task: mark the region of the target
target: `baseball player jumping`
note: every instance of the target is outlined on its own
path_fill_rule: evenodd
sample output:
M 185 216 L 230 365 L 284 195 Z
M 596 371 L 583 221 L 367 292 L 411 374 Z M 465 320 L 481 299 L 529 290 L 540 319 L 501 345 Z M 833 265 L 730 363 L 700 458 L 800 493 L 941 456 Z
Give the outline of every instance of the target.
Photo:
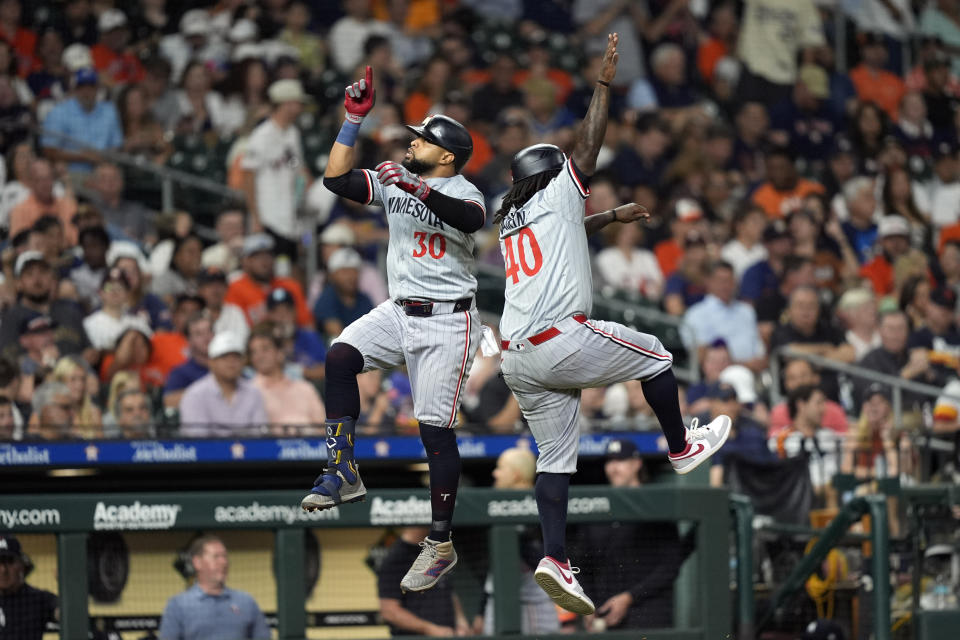
M 344 329 L 328 352 L 326 364 L 328 463 L 301 505 L 306 510 L 324 509 L 365 498 L 366 491 L 354 460 L 355 422 L 361 408 L 356 375 L 367 370 L 407 366 L 422 441 L 428 455 L 432 516 L 430 533 L 421 545 L 423 550 L 400 584 L 404 590 L 421 591 L 431 587 L 458 562 L 449 536 L 461 466 L 454 429 L 464 382 L 481 338 L 481 325 L 474 298 L 476 288 L 473 233 L 482 227 L 485 217 L 482 193 L 459 173 L 474 150 L 471 135 L 459 122 L 439 114 L 409 128 L 415 135 L 402 163 L 383 162 L 373 170 L 354 170 L 354 147 L 360 124 L 374 105 L 373 69 L 366 67 L 365 78 L 345 88 L 345 120 L 330 153 L 323 184 L 337 195 L 365 204 L 376 203 L 384 208 L 389 228 L 387 267 L 390 299 Z
M 505 306 L 501 322 L 504 379 L 516 397 L 539 447 L 535 490 L 546 555 L 535 570 L 535 579 L 558 605 L 580 615 L 594 614 L 595 607 L 574 576 L 580 569 L 571 568 L 564 545 L 570 475 L 576 471 L 579 441 L 578 420 L 581 389 L 640 379 L 644 395 L 659 420 L 669 446 L 669 458 L 676 472 L 687 473 L 707 459 L 726 441 L 732 420 L 722 415 L 706 426 L 685 428 L 679 407 L 677 382 L 672 371 L 672 357 L 657 338 L 615 323 L 588 319 L 592 304 L 592 280 L 587 235 L 614 221 L 627 222 L 647 216 L 643 208 L 633 204 L 584 218 L 588 179 L 593 172 L 606 128 L 611 81 L 616 73 L 618 35 L 610 33 L 597 84 L 570 159 L 554 145 L 536 145 L 520 151 L 512 160 L 513 183 L 494 219 L 500 224 L 500 244 L 506 267 Z

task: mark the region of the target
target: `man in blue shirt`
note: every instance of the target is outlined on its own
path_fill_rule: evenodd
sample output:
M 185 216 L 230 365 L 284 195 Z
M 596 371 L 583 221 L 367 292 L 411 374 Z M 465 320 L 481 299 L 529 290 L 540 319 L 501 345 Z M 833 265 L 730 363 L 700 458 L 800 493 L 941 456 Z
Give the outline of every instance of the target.
M 210 317 L 207 313 L 200 311 L 188 319 L 185 329 L 190 355 L 188 361 L 171 370 L 165 384 L 163 398 L 164 406 L 170 408 L 178 407 L 184 391 L 192 384 L 209 373 L 208 349 L 214 334 Z
M 249 594 L 226 587 L 225 583 L 229 568 L 228 552 L 221 540 L 215 536 L 207 535 L 194 540 L 190 548 L 190 558 L 196 577 L 195 584 L 183 592 L 174 596 L 168 601 L 163 613 L 158 636 L 162 640 L 269 640 L 271 634 L 265 619 L 256 602 Z
M 93 69 L 85 68 L 77 71 L 72 78 L 73 96 L 61 102 L 52 108 L 43 123 L 44 130 L 41 144 L 47 157 L 54 162 L 69 162 L 69 173 L 86 175 L 93 170 L 93 163 L 101 160 L 98 151 L 121 148 L 123 141 L 123 134 L 118 115 L 112 101 L 98 101 L 98 75 Z
M 269 294 L 267 300 L 267 320 L 274 324 L 284 341 L 287 363 L 301 370 L 302 378 L 315 383 L 323 380 L 325 371 L 326 347 L 323 341 L 315 331 L 298 326 L 296 320 L 296 308 L 294 298 L 286 288 L 275 288 Z

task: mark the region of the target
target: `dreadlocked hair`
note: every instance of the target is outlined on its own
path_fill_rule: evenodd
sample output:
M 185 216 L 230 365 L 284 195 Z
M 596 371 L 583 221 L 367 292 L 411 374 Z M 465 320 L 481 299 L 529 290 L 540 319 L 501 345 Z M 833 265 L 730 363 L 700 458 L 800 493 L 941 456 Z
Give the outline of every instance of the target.
M 494 217 L 494 223 L 499 224 L 512 209 L 521 207 L 536 193 L 546 187 L 549 182 L 559 174 L 561 168 L 557 167 L 522 179 L 513 183 L 504 197 L 501 206 Z

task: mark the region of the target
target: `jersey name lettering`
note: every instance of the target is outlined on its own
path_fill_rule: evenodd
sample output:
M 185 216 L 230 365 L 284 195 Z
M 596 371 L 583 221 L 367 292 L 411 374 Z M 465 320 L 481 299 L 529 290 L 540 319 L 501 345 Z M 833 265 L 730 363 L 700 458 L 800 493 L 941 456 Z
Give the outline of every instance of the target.
M 417 198 L 409 197 L 389 197 L 387 209 L 388 214 L 407 214 L 425 223 L 440 229 L 444 229 L 444 225 L 426 205 Z
M 501 223 L 501 233 L 507 233 L 526 224 L 525 215 L 525 211 L 522 209 L 515 209 L 502 219 Z

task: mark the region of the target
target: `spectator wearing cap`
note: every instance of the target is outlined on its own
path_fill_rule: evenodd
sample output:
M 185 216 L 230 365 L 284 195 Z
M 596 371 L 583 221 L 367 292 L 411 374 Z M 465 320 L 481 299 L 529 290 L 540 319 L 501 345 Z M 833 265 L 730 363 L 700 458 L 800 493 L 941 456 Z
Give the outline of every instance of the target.
M 27 584 L 26 577 L 32 567 L 32 563 L 23 551 L 19 540 L 12 533 L 0 533 L 0 612 L 3 612 L 3 628 L 5 637 L 18 640 L 40 640 L 44 636 L 47 623 L 59 621 L 58 600 L 54 594 Z
M 221 333 L 212 338 L 208 351 L 210 373 L 190 385 L 183 394 L 180 405 L 181 434 L 190 437 L 229 437 L 238 431 L 261 427 L 268 422 L 261 393 L 252 383 L 242 378 L 245 352 L 245 346 L 235 334 Z
M 239 268 L 244 236 L 244 211 L 233 206 L 222 211 L 218 214 L 215 228 L 219 242 L 203 250 L 201 262 L 204 268 L 214 268 L 225 274 L 231 273 Z
M 861 102 L 872 102 L 879 106 L 893 121 L 897 119 L 900 102 L 907 89 L 900 76 L 885 69 L 888 58 L 887 46 L 881 34 L 870 32 L 860 34 L 858 38 L 860 45 L 861 63 L 852 69 L 849 74 Z
M 960 334 L 956 322 L 957 294 L 952 290 L 941 285 L 931 291 L 925 314 L 925 326 L 914 330 L 910 335 L 907 345 L 909 351 L 920 349 L 927 353 L 935 374 L 936 385 L 943 385 L 960 370 Z
M 704 235 L 705 230 L 703 209 L 697 201 L 690 198 L 681 198 L 676 201 L 674 209 L 674 216 L 670 224 L 670 237 L 657 243 L 654 248 L 654 252 L 664 277 L 669 278 L 677 268 L 683 256 L 689 232 L 694 231 L 699 233 L 701 239 L 705 239 Z
M 54 332 L 56 325 L 49 316 L 41 315 L 36 315 L 22 319 L 19 328 L 19 345 L 22 352 L 18 362 L 21 374 L 33 377 L 38 380 L 42 380 L 53 367 L 59 358 L 59 351 L 54 341 Z
M 357 248 L 357 237 L 352 227 L 347 222 L 333 222 L 326 227 L 319 237 L 320 247 L 319 256 L 322 263 L 326 265 L 333 254 L 341 248 Z M 382 273 L 376 266 L 365 259 L 360 269 L 358 289 L 367 295 L 376 306 L 389 298 L 386 282 Z M 323 289 L 326 283 L 326 270 L 318 272 L 310 284 L 309 303 L 312 308 Z
M 895 284 L 894 279 L 894 265 L 898 258 L 910 252 L 910 226 L 906 219 L 898 215 L 888 215 L 881 218 L 878 226 L 877 239 L 878 250 L 872 259 L 861 267 L 859 275 L 870 282 L 876 295 L 881 297 L 894 293 Z
M 813 64 L 806 64 L 801 67 L 789 97 L 771 108 L 771 139 L 789 147 L 794 156 L 811 164 L 819 165 L 826 156 L 835 134 L 842 126 L 842 122 L 835 113 L 831 105 L 829 79 L 826 71 L 820 66 Z
M 758 261 L 746 269 L 740 281 L 740 298 L 755 305 L 761 298 L 774 292 L 778 289 L 784 271 L 785 261 L 792 251 L 792 242 L 786 224 L 779 219 L 768 223 L 763 232 L 763 241 L 767 256 L 765 260 Z
M 306 304 L 302 288 L 298 282 L 290 278 L 275 276 L 274 238 L 264 233 L 258 233 L 246 237 L 243 244 L 242 257 L 243 274 L 230 283 L 225 300 L 243 310 L 251 327 L 263 320 L 266 312 L 266 303 L 269 292 L 276 288 L 286 289 L 294 297 L 297 313 L 297 324 L 302 327 L 313 327 L 313 317 Z
M 344 328 L 373 309 L 372 301 L 358 289 L 359 270 L 362 265 L 362 259 L 353 249 L 345 248 L 337 251 L 331 256 L 327 266 L 328 283 L 314 306 L 314 315 L 318 331 L 322 331 L 329 341 L 335 338 L 342 332 Z
M 657 260 L 652 252 L 644 247 L 644 231 L 642 225 L 617 223 L 609 226 L 603 232 L 611 246 L 600 251 L 595 258 L 596 269 L 603 283 L 616 289 L 632 295 L 639 295 L 648 300 L 659 301 L 663 294 L 664 280 Z M 598 185 L 595 180 L 591 187 L 591 198 L 596 195 Z M 606 182 L 612 190 L 614 186 Z M 614 199 L 617 193 L 613 192 Z
M 14 270 L 17 303 L 6 309 L 0 317 L 0 351 L 4 356 L 15 360 L 21 352 L 18 340 L 18 333 L 22 323 L 38 315 L 48 316 L 57 326 L 55 341 L 60 355 L 82 354 L 91 362 L 96 353 L 87 350 L 90 344 L 83 326 L 83 316 L 77 304 L 71 301 L 54 299 L 56 281 L 54 271 L 39 251 L 29 250 L 18 255 Z
M 195 8 L 184 12 L 179 23 L 179 31 L 163 37 L 159 45 L 159 52 L 162 57 L 169 61 L 172 69 L 172 80 L 179 82 L 190 62 L 225 61 L 229 54 L 228 46 L 212 32 L 210 15 L 207 9 Z
M 144 75 L 143 67 L 135 54 L 127 48 L 130 37 L 127 16 L 118 8 L 104 10 L 98 17 L 99 42 L 90 48 L 95 68 L 101 76 L 105 85 L 111 87 L 140 82 Z
M 108 231 L 112 232 L 112 236 L 124 236 L 115 239 L 134 239 L 138 241 L 145 241 L 156 233 L 155 227 L 157 214 L 140 203 L 123 198 L 125 186 L 123 173 L 116 164 L 109 162 L 101 162 L 96 165 L 89 187 L 92 195 L 91 201 L 102 215 Z
M 179 407 L 185 390 L 191 385 L 209 373 L 209 350 L 211 342 L 215 335 L 210 317 L 204 312 L 198 311 L 188 318 L 184 330 L 188 343 L 188 350 L 189 358 L 182 364 L 172 369 L 169 374 L 164 385 L 163 400 L 164 407 L 171 408 Z
M 734 268 L 735 277 L 739 283 L 747 269 L 756 263 L 767 258 L 767 251 L 762 241 L 767 219 L 764 210 L 755 204 L 747 203 L 737 213 L 733 221 L 734 237 L 722 247 L 720 257 Z
M 636 121 L 635 127 L 636 131 L 633 137 L 633 145 L 621 147 L 611 164 L 620 183 L 629 186 L 640 184 L 659 184 L 668 164 L 666 154 L 671 141 L 669 128 L 665 121 L 655 112 L 641 114 Z
M 251 365 L 256 373 L 252 381 L 254 386 L 260 390 L 272 434 L 279 436 L 299 436 L 318 433 L 326 419 L 325 408 L 314 386 L 305 380 L 295 380 L 285 376 L 285 339 L 271 323 L 264 323 L 254 328 L 248 341 L 248 349 Z
M 54 189 L 56 178 L 52 164 L 45 159 L 36 159 L 31 162 L 27 181 L 30 191 L 28 197 L 10 210 L 9 229 L 11 236 L 30 228 L 42 217 L 48 215 L 56 217 L 63 223 L 67 241 L 72 247 L 77 241 L 77 230 L 72 219 L 77 212 L 77 202 L 69 192 L 57 197 Z
M 719 260 L 709 266 L 706 297 L 689 308 L 684 315 L 684 321 L 693 331 L 696 342 L 687 346 L 702 351 L 719 338 L 727 344 L 732 361 L 758 369 L 765 365 L 765 350 L 757 328 L 756 312 L 750 305 L 736 299 L 736 281 L 732 266 Z
M 287 289 L 277 288 L 271 291 L 267 301 L 267 319 L 272 325 L 276 333 L 283 341 L 283 349 L 288 365 L 292 365 L 303 377 L 315 383 L 322 381 L 325 375 L 326 345 L 314 329 L 296 326 L 296 307 L 294 298 Z
M 123 135 L 118 114 L 113 103 L 107 100 L 98 100 L 99 78 L 94 69 L 84 68 L 74 72 L 72 83 L 72 96 L 56 104 L 47 115 L 43 123 L 44 133 L 40 143 L 45 155 L 53 162 L 69 162 L 69 170 L 74 179 L 84 178 L 92 171 L 93 165 L 101 159 L 100 151 L 118 149 L 123 146 Z
M 272 115 L 252 131 L 244 151 L 242 163 L 244 192 L 251 225 L 254 231 L 264 230 L 274 238 L 278 255 L 286 255 L 292 262 L 297 260 L 297 226 L 296 213 L 299 199 L 311 182 L 311 177 L 306 167 L 298 128 L 294 124 L 307 98 L 298 80 L 283 79 L 275 82 L 268 88 L 268 96 L 273 106 Z
M 108 351 L 115 348 L 117 339 L 126 327 L 129 317 L 127 313 L 131 286 L 125 273 L 116 266 L 107 271 L 101 282 L 99 293 L 101 304 L 101 308 L 84 319 L 83 324 L 88 337 L 93 347 L 99 351 Z
M 845 182 L 842 188 L 842 199 L 847 219 L 842 222 L 842 229 L 850 246 L 856 254 L 858 259 L 861 264 L 867 263 L 872 256 L 879 230 L 874 218 L 876 207 L 875 184 L 872 179 L 864 176 L 857 176 Z
M 800 387 L 808 386 L 821 387 L 821 377 L 812 364 L 806 360 L 798 358 L 786 362 L 783 369 L 783 386 L 785 393 L 789 394 Z M 841 434 L 847 433 L 849 427 L 846 412 L 839 403 L 827 398 L 825 404 L 822 426 Z M 791 420 L 786 400 L 772 407 L 770 411 L 768 429 L 771 436 L 776 437 L 789 428 L 791 424 Z
M 71 401 L 68 387 L 63 383 L 50 381 L 39 385 L 34 391 L 31 403 L 32 411 L 28 425 L 26 439 L 55 440 L 65 439 L 70 437 L 74 422 L 74 407 Z
M 960 222 L 960 171 L 958 171 L 957 148 L 953 142 L 946 140 L 941 140 L 934 145 L 933 154 L 933 175 L 926 185 L 926 194 L 929 200 L 931 221 L 937 229 L 945 229 Z
M 782 274 L 778 281 L 777 288 L 762 295 L 753 305 L 756 310 L 759 329 L 763 340 L 768 344 L 774 330 L 780 323 L 790 297 L 795 290 L 802 286 L 815 287 L 815 274 L 813 262 L 809 258 L 795 255 L 790 255 L 785 258 Z
M 205 310 L 209 315 L 213 323 L 213 333 L 219 333 L 225 331 L 231 331 L 246 341 L 249 330 L 245 314 L 238 306 L 225 302 L 228 287 L 226 274 L 217 268 L 206 267 L 197 275 L 197 293 L 205 305 Z
M 147 290 L 147 284 L 144 274 L 148 267 L 146 259 L 138 247 L 130 241 L 113 241 L 107 253 L 107 265 L 111 268 L 115 266 L 121 269 L 126 275 L 131 287 L 129 313 L 143 317 L 152 329 L 156 330 L 167 329 L 171 328 L 171 314 L 169 309 L 161 299 Z
M 814 503 L 815 508 L 837 508 L 838 498 L 831 479 L 840 471 L 842 438 L 834 431 L 822 427 L 827 397 L 822 390 L 812 385 L 798 387 L 788 395 L 787 404 L 791 422 L 789 429 L 770 439 L 771 449 L 775 450 L 780 458 L 792 458 L 803 457 L 807 459 L 812 486 L 816 497 Z
M 711 459 L 710 478 L 710 486 L 719 487 L 725 485 L 725 462 L 732 457 L 742 458 L 752 462 L 772 461 L 776 458 L 770 451 L 767 440 L 767 428 L 750 416 L 748 411 L 744 410 L 736 389 L 732 385 L 724 383 L 716 383 L 709 392 L 709 409 L 700 418 L 701 423 L 707 423 L 720 415 L 728 415 L 732 421 L 730 433 L 722 451 L 718 451 Z
M 151 286 L 152 292 L 169 304 L 177 295 L 186 294 L 195 294 L 198 287 L 198 277 L 202 267 L 202 256 L 203 244 L 199 236 L 191 232 L 181 236 L 177 236 L 174 240 L 174 246 L 169 268 L 154 276 Z
M 767 179 L 752 194 L 751 201 L 760 206 L 771 219 L 783 218 L 793 210 L 801 207 L 803 198 L 812 193 L 824 193 L 824 187 L 816 182 L 800 177 L 794 164 L 793 152 L 785 146 L 774 146 L 765 153 Z
M 106 254 L 111 241 L 103 226 L 93 226 L 83 229 L 79 234 L 79 243 L 82 253 L 82 262 L 69 272 L 69 278 L 76 288 L 78 297 L 86 309 L 94 309 L 99 302 L 99 292 L 102 281 L 107 272 L 106 263 Z
M 582 583 L 585 590 L 597 599 L 597 617 L 603 618 L 608 629 L 663 628 L 673 626 L 673 583 L 677 571 L 693 547 L 694 532 L 680 538 L 675 522 L 605 522 L 580 526 L 572 538 L 573 546 L 578 550 L 575 557 L 590 565 L 591 570 Z M 634 441 L 616 438 L 607 444 L 604 463 L 604 472 L 611 487 L 622 489 L 642 487 L 643 462 Z
M 664 295 L 663 302 L 665 310 L 672 315 L 681 316 L 693 305 L 703 300 L 706 292 L 708 253 L 705 238 L 699 230 L 691 229 L 683 236 L 683 254 L 676 269 L 666 280 L 664 287 Z

